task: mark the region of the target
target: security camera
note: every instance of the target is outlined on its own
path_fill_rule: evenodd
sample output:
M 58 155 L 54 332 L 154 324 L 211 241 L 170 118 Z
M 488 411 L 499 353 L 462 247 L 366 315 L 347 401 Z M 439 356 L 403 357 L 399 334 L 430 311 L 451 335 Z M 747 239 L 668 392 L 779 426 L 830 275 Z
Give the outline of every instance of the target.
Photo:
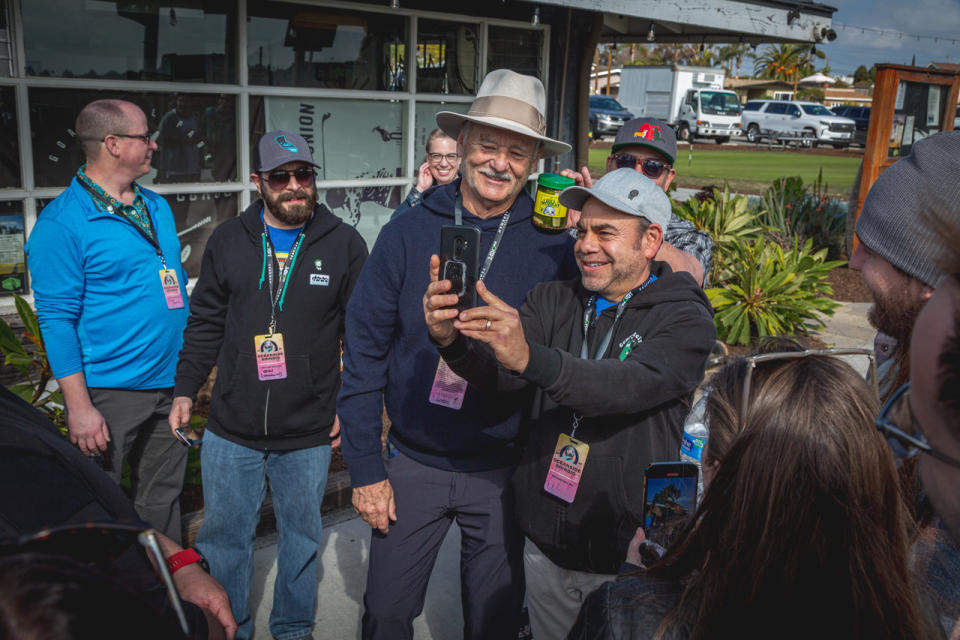
M 813 30 L 813 37 L 816 42 L 821 42 L 825 40 L 832 42 L 836 40 L 837 34 L 835 30 L 821 23 L 815 23 Z

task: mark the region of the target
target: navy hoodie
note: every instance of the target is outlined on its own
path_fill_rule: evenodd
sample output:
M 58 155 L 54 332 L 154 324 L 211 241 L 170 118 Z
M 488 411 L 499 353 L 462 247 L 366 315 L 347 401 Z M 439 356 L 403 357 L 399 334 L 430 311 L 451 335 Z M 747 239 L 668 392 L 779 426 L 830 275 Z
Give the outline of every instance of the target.
M 461 409 L 455 410 L 428 402 L 440 357 L 429 338 L 423 314 L 422 298 L 429 283 L 429 258 L 439 251 L 441 226 L 454 223 L 454 203 L 460 180 L 426 191 L 422 203 L 384 226 L 361 274 L 347 308 L 343 382 L 337 405 L 342 427 L 343 451 L 353 486 L 364 486 L 387 478 L 381 454 L 382 413 L 383 401 L 392 424 L 388 439 L 403 453 L 428 466 L 452 471 L 471 472 L 505 467 L 517 462 L 516 440 L 520 421 L 520 408 L 529 402 L 528 392 L 489 395 L 469 386 Z M 539 282 L 570 278 L 578 275 L 573 252 L 573 239 L 568 233 L 543 232 L 532 225 L 532 198 L 523 190 L 512 206 L 505 233 L 485 281 L 491 292 L 518 309 L 529 291 Z M 502 217 L 480 219 L 463 207 L 463 222 L 481 229 L 481 264 L 487 254 Z

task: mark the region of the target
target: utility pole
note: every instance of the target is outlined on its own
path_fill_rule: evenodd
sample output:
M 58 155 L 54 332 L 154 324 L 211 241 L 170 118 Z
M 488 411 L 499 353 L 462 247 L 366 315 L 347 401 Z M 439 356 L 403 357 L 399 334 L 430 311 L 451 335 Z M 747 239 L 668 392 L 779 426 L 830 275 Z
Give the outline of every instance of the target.
M 608 45 L 608 61 L 606 83 L 606 89 L 605 93 L 608 97 L 610 94 L 611 73 L 612 65 L 612 55 L 613 45 Z

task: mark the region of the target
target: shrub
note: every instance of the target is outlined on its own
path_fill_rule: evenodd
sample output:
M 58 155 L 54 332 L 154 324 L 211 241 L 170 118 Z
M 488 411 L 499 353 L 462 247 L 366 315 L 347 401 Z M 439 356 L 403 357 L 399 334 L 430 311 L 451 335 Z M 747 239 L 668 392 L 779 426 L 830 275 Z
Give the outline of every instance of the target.
M 52 421 L 59 426 L 64 425 L 63 412 L 63 397 L 58 387 L 55 391 L 48 390 L 48 384 L 53 378 L 36 315 L 28 303 L 15 293 L 15 305 L 19 316 L 24 325 L 24 335 L 34 347 L 30 352 L 17 338 L 13 329 L 0 317 L 0 350 L 4 355 L 4 362 L 18 370 L 27 381 L 9 386 L 11 391 L 47 414 Z
M 805 243 L 794 242 L 792 248 L 785 249 L 769 238 L 762 238 L 756 241 L 735 240 L 727 247 L 729 267 L 722 271 L 716 287 L 707 289 L 706 293 L 716 313 L 714 318 L 719 338 L 728 344 L 748 344 L 753 337 L 781 336 L 808 332 L 824 327 L 818 313 L 831 315 L 838 304 L 825 296 L 833 292 L 826 278 L 830 270 L 843 263 L 826 261 L 827 250 L 812 251 L 812 241 L 808 239 Z
M 679 217 L 691 221 L 695 227 L 708 233 L 714 241 L 713 260 L 707 280 L 711 282 L 718 282 L 727 264 L 731 248 L 744 240 L 755 237 L 762 230 L 757 218 L 757 213 L 749 207 L 748 199 L 744 196 L 730 196 L 729 187 L 725 182 L 723 190 L 715 187 L 708 196 L 702 192 L 682 203 L 673 202 L 673 210 Z
M 810 238 L 816 248 L 826 248 L 830 259 L 838 258 L 844 252 L 844 238 L 847 210 L 845 205 L 826 195 L 827 185 L 822 181 L 822 171 L 811 187 L 804 185 L 800 177 L 787 177 L 778 179 L 767 189 L 762 198 L 763 205 L 760 214 L 760 220 L 770 235 L 785 248 L 790 248 L 795 240 L 802 244 Z

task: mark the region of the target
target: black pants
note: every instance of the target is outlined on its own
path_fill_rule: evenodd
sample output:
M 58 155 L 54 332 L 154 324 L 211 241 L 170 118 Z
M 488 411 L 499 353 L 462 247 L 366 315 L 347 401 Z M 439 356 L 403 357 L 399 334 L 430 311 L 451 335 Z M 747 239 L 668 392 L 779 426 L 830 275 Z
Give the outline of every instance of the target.
M 371 543 L 363 620 L 363 638 L 400 640 L 413 638 L 412 620 L 422 612 L 427 585 L 440 547 L 451 524 L 455 519 L 461 530 L 461 593 L 464 621 L 464 638 L 480 640 L 515 639 L 519 628 L 519 615 L 523 599 L 522 537 L 514 522 L 510 483 L 514 467 L 481 472 L 461 473 L 442 470 L 423 465 L 400 453 L 385 462 L 395 497 L 397 518 L 385 536 L 373 530 Z

